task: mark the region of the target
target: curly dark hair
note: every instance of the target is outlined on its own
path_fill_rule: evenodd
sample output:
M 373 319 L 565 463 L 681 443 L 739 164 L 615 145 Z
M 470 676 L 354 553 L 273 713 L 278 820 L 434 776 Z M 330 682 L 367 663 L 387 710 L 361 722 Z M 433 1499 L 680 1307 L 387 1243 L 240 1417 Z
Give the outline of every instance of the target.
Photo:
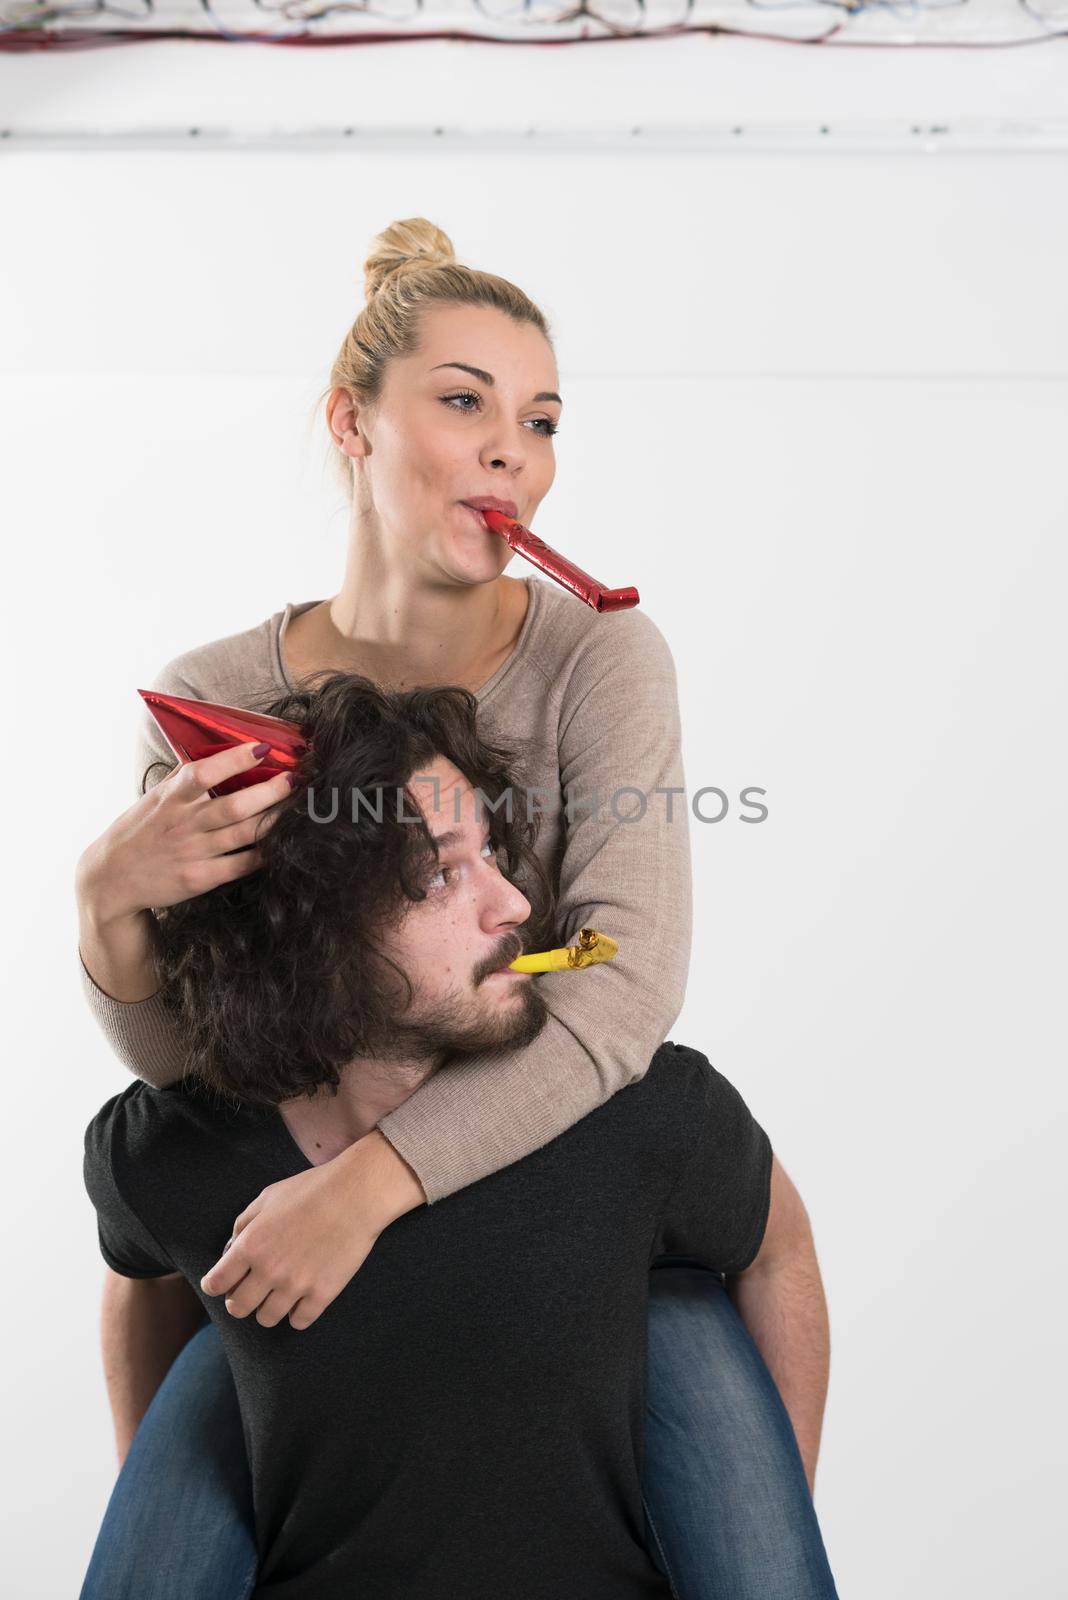
M 540 817 L 529 817 L 525 790 L 514 778 L 515 752 L 481 739 L 476 727 L 477 700 L 457 686 L 387 692 L 359 674 L 325 670 L 263 709 L 298 723 L 310 747 L 300 761 L 298 787 L 276 808 L 274 821 L 257 842 L 263 860 L 260 869 L 157 913 L 161 1000 L 174 1013 L 191 1048 L 187 1071 L 223 1096 L 269 1106 L 340 1081 L 339 1070 L 356 1055 L 373 1055 L 396 1013 L 396 973 L 412 995 L 407 977 L 379 946 L 382 929 L 410 903 L 426 899 L 422 885 L 439 854 L 408 783 L 437 756 L 445 756 L 486 799 L 484 810 L 501 870 L 530 899 L 532 915 L 521 931 L 526 949 L 555 942 L 556 898 L 553 882 L 534 849 Z M 333 791 L 355 800 L 334 805 L 332 819 L 324 821 Z

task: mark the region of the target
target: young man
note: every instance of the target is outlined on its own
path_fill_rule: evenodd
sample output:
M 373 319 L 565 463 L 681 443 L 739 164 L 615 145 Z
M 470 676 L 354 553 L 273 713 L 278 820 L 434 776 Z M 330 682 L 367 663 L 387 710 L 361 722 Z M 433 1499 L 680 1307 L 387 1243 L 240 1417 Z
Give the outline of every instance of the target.
M 408 1212 L 382 1234 L 360 1271 L 310 1327 L 297 1329 L 259 1298 L 251 1271 L 222 1302 L 200 1288 L 250 1193 L 331 1159 L 453 1057 L 532 1041 L 545 1021 L 538 979 L 504 970 L 523 950 L 557 942 L 550 889 L 538 865 L 520 797 L 495 753 L 478 742 L 472 698 L 450 689 L 386 695 L 355 675 L 338 673 L 298 700 L 310 746 L 298 788 L 263 839 L 261 870 L 162 914 L 164 988 L 193 1036 L 195 1073 L 163 1091 L 138 1081 L 104 1105 L 86 1132 L 85 1183 L 97 1209 L 101 1249 L 112 1271 L 135 1279 L 181 1274 L 217 1325 L 233 1372 L 252 1472 L 259 1565 L 256 1595 L 299 1600 L 541 1600 L 614 1600 L 671 1593 L 643 1544 L 641 1477 L 648 1272 L 656 1256 L 689 1256 L 726 1275 L 753 1275 L 746 1317 L 759 1344 L 792 1315 L 785 1274 L 759 1268 L 811 1252 L 810 1236 L 794 1227 L 799 1200 L 740 1096 L 698 1051 L 665 1042 L 644 1076 L 542 1149 L 435 1205 Z M 588 987 L 597 1006 L 597 968 L 556 978 Z

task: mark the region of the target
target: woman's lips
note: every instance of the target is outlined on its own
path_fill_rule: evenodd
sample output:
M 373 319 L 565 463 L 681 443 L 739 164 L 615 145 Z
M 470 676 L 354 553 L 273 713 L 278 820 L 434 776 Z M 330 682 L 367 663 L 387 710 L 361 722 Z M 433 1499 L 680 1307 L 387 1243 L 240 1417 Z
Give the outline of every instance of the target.
M 486 496 L 476 495 L 469 501 L 459 502 L 479 515 L 487 511 L 492 511 L 515 520 L 518 514 L 518 509 L 514 501 L 500 499 L 494 496 Z

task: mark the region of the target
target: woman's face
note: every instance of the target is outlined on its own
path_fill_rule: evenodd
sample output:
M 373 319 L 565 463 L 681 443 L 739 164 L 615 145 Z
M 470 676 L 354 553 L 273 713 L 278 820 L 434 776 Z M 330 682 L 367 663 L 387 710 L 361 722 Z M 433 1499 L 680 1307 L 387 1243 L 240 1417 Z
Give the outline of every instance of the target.
M 514 503 L 517 520 L 529 526 L 556 473 L 551 433 L 560 416 L 559 385 L 554 356 L 544 336 L 530 324 L 518 324 L 494 307 L 436 306 L 424 315 L 419 353 L 391 361 L 379 399 L 371 409 L 354 407 L 345 390 L 334 390 L 330 426 L 353 458 L 357 514 L 375 530 L 384 556 L 428 577 L 476 584 L 498 578 L 513 556 L 506 542 L 461 502 L 486 495 Z

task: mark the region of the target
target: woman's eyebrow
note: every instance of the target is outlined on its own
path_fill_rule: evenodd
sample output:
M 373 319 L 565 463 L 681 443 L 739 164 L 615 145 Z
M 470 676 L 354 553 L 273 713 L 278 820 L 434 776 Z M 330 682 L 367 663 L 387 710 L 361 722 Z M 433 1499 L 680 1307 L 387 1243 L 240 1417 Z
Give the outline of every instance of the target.
M 450 362 L 439 364 L 430 370 L 438 370 L 442 367 L 454 367 L 467 372 L 474 376 L 489 387 L 493 387 L 495 382 L 493 376 L 487 372 L 469 364 L 458 362 Z M 534 401 L 554 401 L 562 406 L 563 402 L 558 394 L 554 392 L 540 392 L 533 397 Z

